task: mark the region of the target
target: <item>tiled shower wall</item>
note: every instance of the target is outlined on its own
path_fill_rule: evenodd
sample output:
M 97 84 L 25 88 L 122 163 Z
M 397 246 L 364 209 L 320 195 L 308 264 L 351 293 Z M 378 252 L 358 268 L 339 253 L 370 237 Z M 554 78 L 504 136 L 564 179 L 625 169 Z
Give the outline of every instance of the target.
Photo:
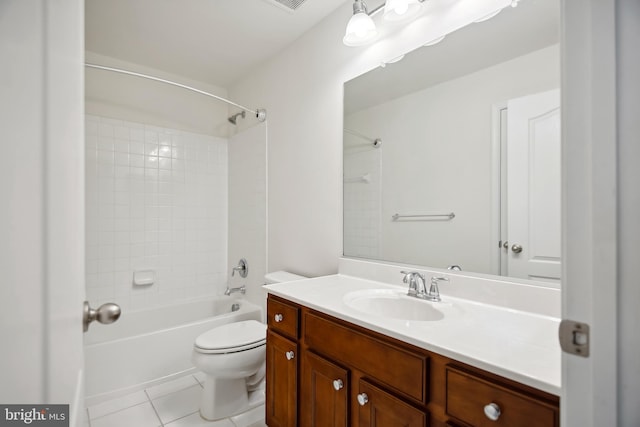
M 86 115 L 86 266 L 87 299 L 94 305 L 115 301 L 124 308 L 136 309 L 173 303 L 180 300 L 221 293 L 226 284 L 228 192 L 228 147 L 226 139 L 102 117 Z M 156 283 L 146 286 L 133 286 L 134 271 L 154 270 L 156 274 Z
M 344 136 L 345 140 L 344 163 L 344 217 L 343 252 L 345 256 L 379 259 L 381 252 L 380 238 L 381 232 L 381 200 L 382 148 L 375 148 L 370 144 L 363 144 L 361 139 L 345 132 Z

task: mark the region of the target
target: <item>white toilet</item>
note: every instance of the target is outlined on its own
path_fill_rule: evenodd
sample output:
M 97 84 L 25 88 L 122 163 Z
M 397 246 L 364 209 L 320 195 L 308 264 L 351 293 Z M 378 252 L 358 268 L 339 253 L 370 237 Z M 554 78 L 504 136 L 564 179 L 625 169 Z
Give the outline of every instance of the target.
M 247 320 L 219 326 L 198 336 L 195 341 L 192 356 L 192 363 L 206 375 L 200 406 L 200 415 L 207 420 L 218 420 L 244 412 L 264 403 L 264 388 L 266 345 L 266 325 L 255 320 Z M 281 271 L 267 274 L 265 278 L 268 284 L 303 279 L 304 277 Z

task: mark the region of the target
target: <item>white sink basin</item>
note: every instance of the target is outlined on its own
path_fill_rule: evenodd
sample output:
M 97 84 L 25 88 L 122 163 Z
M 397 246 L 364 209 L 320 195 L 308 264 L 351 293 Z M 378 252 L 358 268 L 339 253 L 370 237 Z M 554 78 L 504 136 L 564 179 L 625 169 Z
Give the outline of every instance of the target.
M 346 305 L 361 312 L 376 316 L 403 320 L 420 321 L 436 321 L 444 318 L 444 313 L 436 307 L 441 303 L 428 301 L 405 295 L 406 291 L 387 289 L 371 289 L 367 290 L 355 291 L 348 293 L 344 296 L 344 301 Z

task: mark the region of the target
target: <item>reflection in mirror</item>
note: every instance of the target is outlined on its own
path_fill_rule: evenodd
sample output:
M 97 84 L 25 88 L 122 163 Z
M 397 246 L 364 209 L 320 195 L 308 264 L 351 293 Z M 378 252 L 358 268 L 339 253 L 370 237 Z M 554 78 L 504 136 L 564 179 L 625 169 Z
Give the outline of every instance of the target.
M 402 61 L 375 69 L 344 84 L 344 255 L 440 268 L 458 266 L 464 271 L 560 283 L 560 234 L 559 5 L 557 0 L 530 0 L 521 2 L 517 8 L 508 7 L 489 21 L 472 24 L 447 36 L 441 43 L 411 52 Z

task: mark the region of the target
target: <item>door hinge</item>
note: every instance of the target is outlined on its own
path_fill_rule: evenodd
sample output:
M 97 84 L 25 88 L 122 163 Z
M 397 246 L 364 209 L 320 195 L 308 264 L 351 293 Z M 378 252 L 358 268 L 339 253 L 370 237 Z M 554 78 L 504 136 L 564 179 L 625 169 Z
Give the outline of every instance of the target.
M 559 339 L 561 348 L 564 352 L 583 357 L 589 357 L 590 333 L 590 328 L 588 324 L 564 319 L 560 322 L 559 329 Z

